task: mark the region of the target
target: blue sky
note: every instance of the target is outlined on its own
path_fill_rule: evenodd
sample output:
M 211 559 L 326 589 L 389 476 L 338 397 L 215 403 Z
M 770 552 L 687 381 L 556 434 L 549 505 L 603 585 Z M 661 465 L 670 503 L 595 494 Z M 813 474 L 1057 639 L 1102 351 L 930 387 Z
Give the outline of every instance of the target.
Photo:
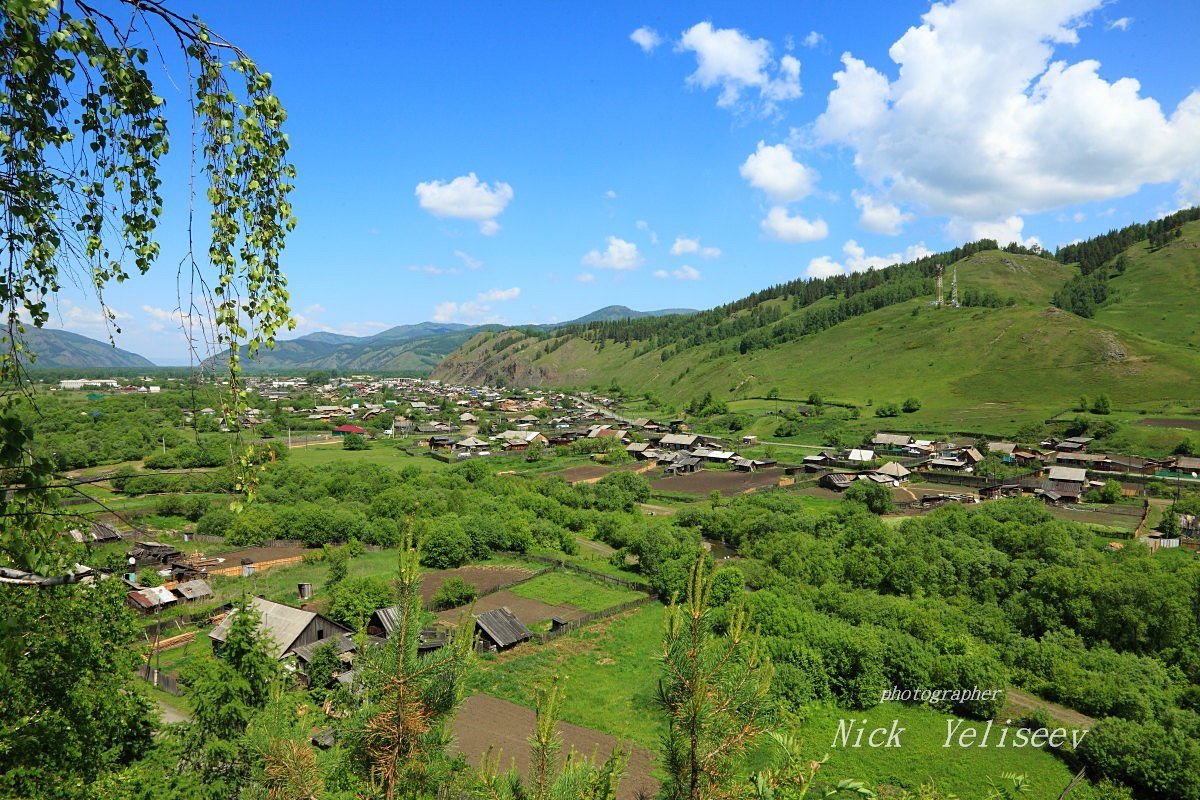
M 520 3 L 334 4 L 293 2 L 212 2 L 199 9 L 213 28 L 240 45 L 270 73 L 286 109 L 298 178 L 294 201 L 299 223 L 284 257 L 300 334 L 324 329 L 364 336 L 397 324 L 429 320 L 520 323 L 566 320 L 614 302 L 636 308 L 711 307 L 785 279 L 869 268 L 987 235 L 1055 246 L 1200 201 L 1200 57 L 1194 44 L 1200 4 L 1125 0 L 964 0 L 932 8 L 928 2 L 752 3 Z M 168 168 L 163 256 L 154 273 L 113 289 L 106 298 L 121 317 L 118 344 L 162 363 L 187 363 L 176 321 L 176 265 L 183 252 L 183 147 L 178 144 Z M 87 294 L 71 288 L 61 295 L 55 324 L 93 336 L 104 333 Z M 174 132 L 182 140 L 181 92 L 165 87 Z

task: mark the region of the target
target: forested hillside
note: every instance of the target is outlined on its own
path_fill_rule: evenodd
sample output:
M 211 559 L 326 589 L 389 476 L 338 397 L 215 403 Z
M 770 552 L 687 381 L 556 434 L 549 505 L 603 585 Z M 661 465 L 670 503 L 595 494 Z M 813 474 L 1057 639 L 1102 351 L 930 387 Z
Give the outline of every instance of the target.
M 987 240 L 913 262 L 863 273 L 785 283 L 698 315 L 597 323 L 552 331 L 510 330 L 477 336 L 438 366 L 433 376 L 448 381 L 518 385 L 611 385 L 652 392 L 677 405 L 707 392 L 724 399 L 761 396 L 776 388 L 786 397 L 806 397 L 811 391 L 863 405 L 916 395 L 930 400 L 923 412 L 931 417 L 951 411 L 967 418 L 1030 418 L 1071 401 L 1101 385 L 1123 406 L 1190 401 L 1188 380 L 1200 367 L 1197 333 L 1200 315 L 1184 307 L 1200 277 L 1200 224 L 1195 209 L 1146 225 L 1136 225 L 1061 249 L 1056 255 L 1011 246 L 1002 250 Z M 937 269 L 945 269 L 945 300 L 950 301 L 952 277 L 956 271 L 961 307 L 933 307 Z

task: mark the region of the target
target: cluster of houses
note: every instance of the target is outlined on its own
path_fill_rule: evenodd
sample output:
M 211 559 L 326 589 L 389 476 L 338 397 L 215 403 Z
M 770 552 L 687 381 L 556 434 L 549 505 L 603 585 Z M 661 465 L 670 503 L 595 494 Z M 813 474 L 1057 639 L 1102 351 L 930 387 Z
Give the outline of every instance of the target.
M 362 643 L 351 630 L 317 612 L 256 597 L 251 599 L 250 605 L 259 616 L 259 628 L 265 635 L 275 658 L 288 663 L 304 674 L 314 659 L 317 649 L 330 642 L 334 644 L 336 654 L 343 667 L 336 675 L 337 683 L 353 686 L 356 676 L 354 666 L 355 654 Z M 531 638 L 534 634 L 508 608 L 503 607 L 473 615 L 477 650 L 481 652 L 496 652 L 509 649 Z M 377 646 L 393 635 L 399 622 L 397 606 L 375 610 L 367 622 L 365 643 L 370 647 Z M 446 627 L 430 626 L 419 632 L 418 653 L 425 654 L 437 650 L 449 642 L 453 632 Z M 214 654 L 220 655 L 237 610 L 233 609 L 209 632 Z
M 1052 503 L 1077 502 L 1090 489 L 1102 486 L 1104 482 L 1090 478 L 1089 473 L 1128 474 L 1150 476 L 1197 474 L 1200 470 L 1200 458 L 1179 455 L 1158 459 L 1103 453 L 1089 453 L 1088 448 L 1094 439 L 1084 436 L 1042 441 L 1037 449 L 1010 442 L 988 442 L 986 452 L 997 455 L 1006 466 L 1028 468 L 1028 473 L 1015 478 L 999 478 L 980 473 L 979 468 L 985 457 L 980 445 L 917 439 L 906 434 L 877 433 L 867 446 L 836 452 L 823 451 L 803 458 L 805 470 L 822 473 L 821 484 L 841 492 L 856 480 L 868 480 L 897 487 L 911 478 L 913 472 L 967 474 L 986 480 L 985 497 L 1012 496 L 1027 492 Z

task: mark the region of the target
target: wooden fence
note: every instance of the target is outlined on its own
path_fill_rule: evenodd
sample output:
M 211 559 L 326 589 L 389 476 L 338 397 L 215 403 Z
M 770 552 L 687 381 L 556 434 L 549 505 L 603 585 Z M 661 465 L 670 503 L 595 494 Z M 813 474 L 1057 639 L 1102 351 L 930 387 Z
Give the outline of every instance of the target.
M 497 551 L 498 554 L 515 558 L 529 560 L 550 565 L 554 569 L 579 572 L 601 581 L 633 590 L 644 592 L 653 592 L 647 584 L 621 578 L 586 568 L 561 559 L 525 553 L 519 553 L 504 551 Z
M 239 564 L 208 570 L 208 576 L 238 577 L 242 575 L 242 570 L 247 567 L 253 568 L 254 573 L 264 572 L 275 567 L 294 565 L 303 561 L 304 555 L 298 555 L 243 565 Z
M 155 685 L 160 689 L 174 696 L 182 696 L 184 692 L 179 683 L 177 676 L 167 673 L 155 670 L 147 662 L 136 670 L 137 676 Z
M 631 601 L 607 608 L 597 612 L 593 612 L 571 621 L 553 631 L 534 633 L 530 640 L 542 643 L 549 642 L 559 637 L 576 631 L 584 626 L 601 619 L 607 618 L 657 601 L 655 597 L 648 595 Z

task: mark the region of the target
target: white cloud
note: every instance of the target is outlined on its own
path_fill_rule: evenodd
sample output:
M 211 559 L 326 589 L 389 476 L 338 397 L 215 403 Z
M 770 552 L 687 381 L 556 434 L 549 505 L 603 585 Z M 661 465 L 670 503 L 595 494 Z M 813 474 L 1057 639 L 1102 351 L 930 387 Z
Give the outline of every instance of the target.
M 614 190 L 610 189 L 604 193 L 605 199 L 612 200 L 617 199 L 618 195 Z
M 448 301 L 438 304 L 434 309 L 432 319 L 436 322 L 459 322 L 471 324 L 494 323 L 504 323 L 504 317 L 493 313 L 491 303 L 508 301 L 518 298 L 521 292 L 519 286 L 506 289 L 494 288 L 478 294 L 475 299 L 459 303 Z
M 897 235 L 901 232 L 903 225 L 915 219 L 915 215 L 903 212 L 894 204 L 876 199 L 868 193 L 855 190 L 852 194 L 856 207 L 861 211 L 859 225 L 864 229 L 870 232 L 888 235 Z
M 842 249 L 844 258 L 842 262 L 834 261 L 830 256 L 820 256 L 810 260 L 806 273 L 808 278 L 826 278 L 834 275 L 861 272 L 913 261 L 931 254 L 922 242 L 907 247 L 903 253 L 898 252 L 885 256 L 869 256 L 863 247 L 852 239 L 845 242 Z
M 118 327 L 122 320 L 131 320 L 133 316 L 111 307 L 101 308 L 98 301 L 96 307 L 79 305 L 67 298 L 57 298 L 50 301 L 51 321 L 68 330 L 107 334 L 114 325 Z
M 637 229 L 648 233 L 650 241 L 652 245 L 657 245 L 659 240 L 656 232 L 651 229 L 648 223 L 644 220 L 637 220 L 636 225 Z
M 749 156 L 739 169 L 740 174 L 750 185 L 763 191 L 775 202 L 789 202 L 801 199 L 812 192 L 818 176 L 816 172 L 796 160 L 790 148 L 783 143 L 769 146 L 760 140 L 755 153 Z
M 594 250 L 589 251 L 581 260 L 582 265 L 603 269 L 623 270 L 632 270 L 639 266 L 643 261 L 638 251 L 637 245 L 614 236 L 608 236 L 607 241 L 608 245 L 604 253 Z
M 644 52 L 649 53 L 658 47 L 663 41 L 661 35 L 655 30 L 646 26 L 642 26 L 632 32 L 629 38 L 641 48 Z
M 1126 31 L 1133 21 L 1133 17 L 1122 17 L 1111 22 L 1107 26 L 1108 30 L 1115 30 Z
M 585 273 L 579 273 L 576 277 L 576 282 L 588 284 L 595 282 L 595 276 L 591 273 L 583 272 Z
M 670 250 L 671 255 L 697 254 L 700 257 L 706 259 L 712 259 L 720 257 L 722 252 L 719 248 L 708 246 L 701 246 L 699 239 L 695 239 L 684 237 L 677 237 Z
M 483 267 L 483 262 L 474 258 L 463 250 L 454 250 L 453 252 L 455 256 L 461 259 L 466 267 L 471 270 L 476 270 Z
M 770 209 L 767 216 L 761 223 L 761 228 L 769 237 L 783 242 L 796 243 L 816 241 L 826 238 L 828 234 L 828 227 L 824 220 L 818 219 L 811 221 L 799 216 L 790 216 L 786 208 L 780 206 L 775 206 Z
M 408 267 L 410 271 L 423 273 L 436 276 L 445 275 L 458 275 L 462 273 L 458 268 L 444 268 L 433 265 L 417 265 L 415 264 Z
M 981 222 L 952 217 L 947 226 L 947 232 L 952 238 L 973 241 L 981 239 L 994 239 L 1001 247 L 1014 242 L 1027 247 L 1040 244 L 1040 240 L 1035 235 L 1027 238 L 1021 236 L 1025 221 L 1019 216 L 1013 215 L 1001 221 L 995 222 Z
M 437 217 L 446 217 L 476 221 L 483 235 L 493 235 L 501 228 L 494 218 L 504 211 L 514 195 L 512 186 L 503 182 L 497 182 L 491 185 L 479 181 L 474 172 L 460 176 L 448 182 L 438 180 L 419 183 L 415 190 L 420 207 Z
M 736 107 L 746 89 L 757 89 L 764 113 L 774 113 L 779 102 L 799 98 L 802 94 L 799 80 L 800 62 L 793 56 L 785 55 L 777 63 L 772 57 L 770 43 L 764 39 L 752 39 L 736 29 L 715 29 L 710 22 L 702 22 L 685 31 L 677 45 L 677 50 L 695 52 L 698 69 L 687 78 L 687 84 L 705 89 L 720 88 L 717 106 L 725 108 Z
M 654 277 L 662 279 L 670 279 L 696 281 L 701 280 L 701 273 L 693 267 L 685 264 L 677 269 L 669 271 L 665 270 L 657 270 L 653 273 Z
M 824 40 L 823 35 L 814 30 L 808 33 L 802 41 L 803 46 L 810 49 L 813 49 L 819 46 Z
M 814 125 L 818 141 L 850 146 L 859 175 L 896 201 L 916 203 L 931 213 L 957 217 L 966 223 L 1006 224 L 1012 215 L 1039 212 L 1067 205 L 1129 195 L 1145 184 L 1181 181 L 1200 159 L 1200 92 L 1192 92 L 1168 117 L 1154 99 L 1141 96 L 1140 83 L 1130 77 L 1110 83 L 1099 76 L 1099 62 L 1053 60 L 1056 46 L 1076 43 L 1089 14 L 1102 5 L 1102 0 L 1024 0 L 963 0 L 936 4 L 889 49 L 889 56 L 900 68 L 894 81 L 847 52 L 826 109 Z

